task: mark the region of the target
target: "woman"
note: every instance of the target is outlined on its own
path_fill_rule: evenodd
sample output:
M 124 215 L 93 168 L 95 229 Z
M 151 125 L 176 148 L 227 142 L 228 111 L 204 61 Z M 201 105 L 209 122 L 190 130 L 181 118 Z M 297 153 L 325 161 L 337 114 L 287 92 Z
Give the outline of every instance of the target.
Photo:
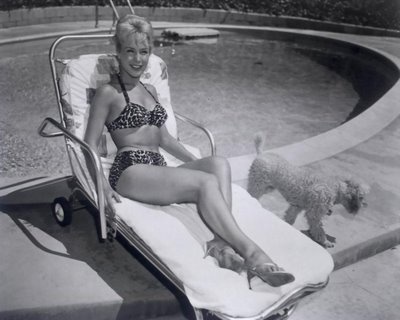
M 232 248 L 243 258 L 249 281 L 252 277 L 257 276 L 271 285 L 278 286 L 294 281 L 293 275 L 285 272 L 273 263 L 269 256 L 241 231 L 231 213 L 231 180 L 229 163 L 224 159 L 217 157 L 198 159 L 184 148 L 179 142 L 168 133 L 165 124 L 167 114 L 164 108 L 158 103 L 155 88 L 140 82 L 140 77 L 146 68 L 152 49 L 152 26 L 147 20 L 134 15 L 127 15 L 118 21 L 115 37 L 117 56 L 119 63 L 120 73 L 107 84 L 98 89 L 92 103 L 85 137 L 85 141 L 96 150 L 104 125 L 107 127 L 118 149 L 109 177 L 109 183 L 105 181 L 106 209 L 110 215 L 114 213 L 113 201 L 120 201 L 119 195 L 139 201 L 156 205 L 165 205 L 189 202 L 196 203 L 203 219 L 216 236 L 208 245 L 207 253 L 217 258 L 224 252 L 228 252 L 234 260 L 236 254 Z M 164 158 L 159 152 L 159 146 L 185 163 L 178 167 L 167 167 Z

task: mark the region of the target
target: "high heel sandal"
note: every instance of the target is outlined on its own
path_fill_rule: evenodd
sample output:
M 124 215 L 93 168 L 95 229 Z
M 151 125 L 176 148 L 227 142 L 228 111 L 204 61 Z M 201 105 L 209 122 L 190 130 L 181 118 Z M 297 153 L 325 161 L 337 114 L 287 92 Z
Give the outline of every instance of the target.
M 251 290 L 251 282 L 250 282 L 253 277 L 259 277 L 263 281 L 273 287 L 278 287 L 292 282 L 296 279 L 292 274 L 284 271 L 274 271 L 270 268 L 277 268 L 276 264 L 272 263 L 264 263 L 247 269 L 247 277 L 249 288 Z
M 219 267 L 231 270 L 235 272 L 239 273 L 244 270 L 244 259 L 234 251 L 234 249 L 225 243 L 221 241 L 216 240 L 212 240 L 206 243 L 206 251 L 204 257 L 210 256 L 216 259 L 218 263 Z

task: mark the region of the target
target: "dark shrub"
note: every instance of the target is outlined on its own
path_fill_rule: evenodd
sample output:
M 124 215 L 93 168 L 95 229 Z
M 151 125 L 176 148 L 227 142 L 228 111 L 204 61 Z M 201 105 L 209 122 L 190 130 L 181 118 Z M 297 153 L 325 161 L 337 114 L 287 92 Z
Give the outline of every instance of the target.
M 235 10 L 246 12 L 264 13 L 279 16 L 286 16 L 301 17 L 326 21 L 337 22 L 391 29 L 395 29 L 400 30 L 400 0 L 131 0 L 132 5 L 140 6 L 161 7 L 189 7 L 207 9 L 212 9 Z M 109 0 L 0 0 L 0 10 L 11 10 L 21 8 L 48 7 L 49 6 L 62 6 L 95 5 L 96 3 L 101 6 L 108 5 Z M 125 0 L 114 0 L 115 5 L 126 5 Z

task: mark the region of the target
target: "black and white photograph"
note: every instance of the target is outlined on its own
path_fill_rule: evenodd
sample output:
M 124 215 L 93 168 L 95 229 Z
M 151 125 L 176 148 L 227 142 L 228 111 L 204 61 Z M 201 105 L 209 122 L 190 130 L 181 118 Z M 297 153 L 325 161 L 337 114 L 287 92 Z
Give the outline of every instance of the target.
M 394 320 L 400 317 L 400 77 L 400 0 L 1 0 L 0 7 L 0 320 Z

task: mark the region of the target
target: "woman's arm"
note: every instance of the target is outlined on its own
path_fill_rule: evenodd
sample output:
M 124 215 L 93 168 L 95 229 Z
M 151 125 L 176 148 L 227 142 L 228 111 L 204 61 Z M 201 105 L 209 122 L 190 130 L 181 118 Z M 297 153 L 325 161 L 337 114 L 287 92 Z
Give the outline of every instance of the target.
M 160 147 L 161 147 L 166 151 L 180 160 L 184 162 L 187 162 L 199 159 L 193 154 L 186 149 L 177 139 L 170 135 L 165 125 L 160 128 L 161 132 L 161 136 Z
M 111 100 L 113 93 L 113 89 L 107 85 L 98 88 L 94 97 L 91 104 L 90 109 L 84 140 L 93 148 L 97 151 L 99 142 L 107 119 L 110 108 Z
M 160 128 L 161 132 L 161 137 L 160 146 L 166 151 L 180 160 L 186 162 L 187 162 L 199 159 L 195 155 L 188 151 L 177 139 L 170 135 L 167 129 L 165 124 Z M 146 88 L 151 92 L 154 97 L 157 97 L 158 95 L 155 87 L 149 84 L 146 84 Z
M 91 104 L 84 140 L 87 143 L 98 153 L 98 146 L 110 108 L 114 94 L 112 87 L 106 85 L 99 88 L 96 93 Z M 120 203 L 119 196 L 111 187 L 108 181 L 104 175 L 102 175 L 105 200 L 105 211 L 113 217 L 115 214 L 115 209 L 113 203 L 113 199 Z M 94 167 L 88 166 L 91 175 L 93 180 L 95 179 Z M 86 162 L 90 163 L 87 158 L 88 154 L 85 154 Z

